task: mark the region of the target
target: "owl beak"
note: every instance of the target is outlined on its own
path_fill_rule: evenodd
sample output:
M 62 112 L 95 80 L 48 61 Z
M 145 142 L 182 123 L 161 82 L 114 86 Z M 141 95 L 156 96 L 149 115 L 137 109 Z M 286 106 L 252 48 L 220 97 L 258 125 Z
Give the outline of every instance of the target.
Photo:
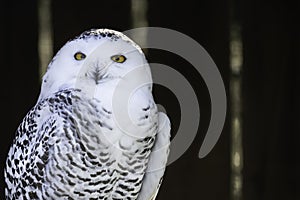
M 104 68 L 97 67 L 93 72 L 92 77 L 96 84 L 98 85 L 101 81 L 102 80 L 105 73 L 104 70 L 105 72 Z
M 106 71 L 101 67 L 92 67 L 92 69 L 91 67 L 89 71 L 88 69 L 88 71 L 85 75 L 85 76 L 94 81 L 97 86 L 101 81 L 102 80 L 105 73 L 104 71 Z
M 100 72 L 96 71 L 93 73 L 93 79 L 97 85 L 98 85 L 103 76 Z

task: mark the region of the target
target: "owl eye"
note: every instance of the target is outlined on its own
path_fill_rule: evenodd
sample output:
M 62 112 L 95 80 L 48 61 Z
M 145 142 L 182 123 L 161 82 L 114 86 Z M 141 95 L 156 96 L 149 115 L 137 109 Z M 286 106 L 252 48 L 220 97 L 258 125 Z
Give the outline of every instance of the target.
M 125 62 L 127 58 L 125 56 L 121 55 L 115 55 L 111 57 L 111 61 L 112 60 L 115 62 L 120 63 L 124 63 Z
M 86 57 L 86 55 L 85 54 L 81 52 L 78 52 L 74 54 L 74 56 L 75 60 L 80 61 L 80 60 L 84 60 Z

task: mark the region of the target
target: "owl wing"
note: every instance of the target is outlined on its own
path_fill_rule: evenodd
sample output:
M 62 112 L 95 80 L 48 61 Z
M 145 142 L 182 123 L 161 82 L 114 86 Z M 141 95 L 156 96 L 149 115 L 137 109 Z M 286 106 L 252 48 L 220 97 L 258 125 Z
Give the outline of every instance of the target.
M 160 186 L 161 184 L 163 175 L 165 171 L 168 156 L 169 152 L 170 140 L 170 122 L 166 114 L 160 112 L 158 118 L 159 119 L 158 124 L 158 131 L 153 149 L 151 153 L 149 158 L 147 170 L 144 176 L 142 187 L 139 195 L 137 200 L 155 200 Z
M 22 197 L 33 199 L 37 199 L 41 195 L 40 191 L 43 183 L 44 168 L 49 158 L 49 151 L 53 142 L 51 143 L 49 136 L 55 134 L 57 124 L 56 115 L 48 117 L 40 113 L 44 111 L 47 112 L 49 108 L 42 103 L 39 103 L 26 115 L 16 132 L 16 137 L 13 144 L 10 149 L 8 154 L 7 163 L 4 173 L 5 173 L 5 180 L 7 185 L 5 193 L 6 193 L 6 198 L 11 199 L 18 199 Z M 41 125 L 38 122 L 44 121 Z

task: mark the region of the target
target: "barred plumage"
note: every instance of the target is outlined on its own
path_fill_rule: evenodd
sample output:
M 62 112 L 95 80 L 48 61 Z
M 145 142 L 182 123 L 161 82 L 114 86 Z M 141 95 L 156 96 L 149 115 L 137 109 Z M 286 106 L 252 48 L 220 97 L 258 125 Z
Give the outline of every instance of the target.
M 15 139 L 9 152 L 5 171 L 6 183 L 6 199 L 65 199 L 69 200 L 102 199 L 146 199 L 155 198 L 165 167 L 169 148 L 170 124 L 166 116 L 158 112 L 151 93 L 151 87 L 147 86 L 140 87 L 133 95 L 128 107 L 128 112 L 133 121 L 142 131 L 135 135 L 127 134 L 118 123 L 115 118 L 116 113 L 113 108 L 114 93 L 120 80 L 136 66 L 144 65 L 148 73 L 148 65 L 139 47 L 120 33 L 104 29 L 86 32 L 74 40 L 68 42 L 51 63 L 44 77 L 41 94 L 36 106 L 27 114 L 17 131 Z M 107 47 L 104 51 L 113 51 L 109 53 L 98 52 L 96 57 L 79 64 L 75 61 L 65 57 L 80 51 L 85 53 L 88 57 L 103 47 Z M 125 65 L 107 61 L 111 56 L 122 54 L 128 57 Z M 89 76 L 91 71 L 97 71 L 98 76 Z M 93 89 L 92 96 L 89 90 Z M 153 153 L 153 150 L 160 152 Z

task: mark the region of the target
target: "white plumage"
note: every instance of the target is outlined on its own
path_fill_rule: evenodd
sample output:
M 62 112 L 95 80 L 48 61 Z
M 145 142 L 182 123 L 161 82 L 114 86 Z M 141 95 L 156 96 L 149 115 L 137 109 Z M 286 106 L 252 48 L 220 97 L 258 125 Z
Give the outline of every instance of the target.
M 17 131 L 15 139 L 9 151 L 5 172 L 6 190 L 6 199 L 64 199 L 68 200 L 105 199 L 109 200 L 128 199 L 148 200 L 155 199 L 165 170 L 169 151 L 170 135 L 170 122 L 166 115 L 158 112 L 152 96 L 151 74 L 149 66 L 141 49 L 132 41 L 121 33 L 106 29 L 98 29 L 85 32 L 65 45 L 52 60 L 44 77 L 40 96 L 36 105 L 26 116 Z

